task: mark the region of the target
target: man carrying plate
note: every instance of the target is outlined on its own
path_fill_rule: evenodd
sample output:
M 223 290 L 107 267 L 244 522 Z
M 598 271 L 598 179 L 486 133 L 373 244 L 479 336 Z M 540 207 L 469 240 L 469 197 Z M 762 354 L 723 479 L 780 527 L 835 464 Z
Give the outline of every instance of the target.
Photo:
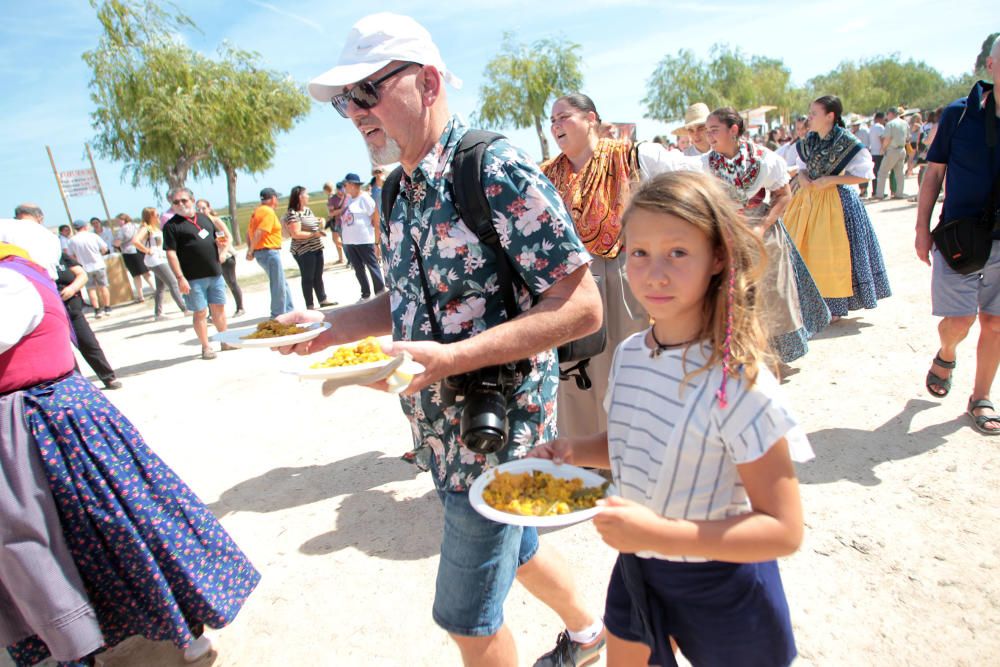
M 398 196 L 382 221 L 383 254 L 388 266 L 388 291 L 366 302 L 325 314 L 331 328 L 314 340 L 281 350 L 306 354 L 373 335 L 391 334 L 394 342 L 384 350 L 393 356 L 406 352 L 426 368 L 401 395 L 402 408 L 413 426 L 415 448 L 407 458 L 431 473 L 444 507 L 445 524 L 433 611 L 434 620 L 454 638 L 467 665 L 518 665 L 513 635 L 503 621 L 502 604 L 515 578 L 561 617 L 567 628 L 554 649 L 535 664 L 583 664 L 595 660 L 605 641 L 601 617 L 586 610 L 564 560 L 551 548 L 539 544 L 536 529 L 490 522 L 471 509 L 467 490 L 485 468 L 519 458 L 556 434 L 555 401 L 559 379 L 555 347 L 598 330 L 603 313 L 600 298 L 588 268 L 590 257 L 573 230 L 572 221 L 555 189 L 527 155 L 502 138 L 486 146 L 480 178 L 503 249 L 519 277 L 515 289 L 518 316 L 510 322 L 497 272 L 505 270 L 492 246 L 484 244 L 455 211 L 450 163 L 468 127 L 448 110 L 445 82 L 457 88 L 462 83 L 447 69 L 427 30 L 408 17 L 383 12 L 362 19 L 352 27 L 337 66 L 310 82 L 309 92 L 353 122 L 366 142 L 373 164 L 401 163 L 403 170 Z M 278 319 L 287 322 L 321 321 L 323 312 L 293 312 Z

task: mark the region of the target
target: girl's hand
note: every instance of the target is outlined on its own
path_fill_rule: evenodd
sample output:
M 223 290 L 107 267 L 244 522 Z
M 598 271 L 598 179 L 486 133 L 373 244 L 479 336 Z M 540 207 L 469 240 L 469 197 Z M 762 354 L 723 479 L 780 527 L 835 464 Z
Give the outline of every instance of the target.
M 651 549 L 656 542 L 656 533 L 661 528 L 665 519 L 643 505 L 617 496 L 610 496 L 596 502 L 602 509 L 593 519 L 594 525 L 604 541 L 613 548 L 623 553 L 632 553 Z
M 544 459 L 551 460 L 556 463 L 573 463 L 573 450 L 571 442 L 568 438 L 562 437 L 539 445 L 529 452 L 527 456 Z

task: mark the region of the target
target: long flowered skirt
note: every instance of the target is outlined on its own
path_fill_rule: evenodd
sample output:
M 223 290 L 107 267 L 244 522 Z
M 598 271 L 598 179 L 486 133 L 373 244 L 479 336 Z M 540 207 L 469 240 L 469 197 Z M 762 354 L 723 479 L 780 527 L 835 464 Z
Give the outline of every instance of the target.
M 827 298 L 826 302 L 833 316 L 846 316 L 850 310 L 873 309 L 877 306 L 877 301 L 892 296 L 885 265 L 877 237 L 867 212 L 854 188 L 846 186 L 837 186 L 838 192 L 843 207 L 845 224 L 849 243 L 851 256 L 852 296 L 845 298 Z
M 206 625 L 217 629 L 231 622 L 259 581 L 260 575 L 211 512 L 187 486 L 146 444 L 134 426 L 89 382 L 76 371 L 68 377 L 31 388 L 24 393 L 26 422 L 37 442 L 71 555 L 75 560 L 108 648 L 133 635 L 174 642 L 180 649 L 188 646 Z M 7 648 L 18 667 L 36 664 L 48 656 L 47 647 L 35 636 Z
M 831 319 L 831 313 L 804 261 L 781 220 L 774 224 L 774 233 L 781 234 L 784 241 L 783 249 L 787 254 L 787 260 L 792 272 L 795 286 L 794 293 L 797 300 L 795 306 L 800 314 L 799 321 L 801 325 L 797 329 L 772 336 L 770 343 L 774 352 L 782 362 L 789 363 L 805 355 L 808 350 L 808 340 L 828 326 Z

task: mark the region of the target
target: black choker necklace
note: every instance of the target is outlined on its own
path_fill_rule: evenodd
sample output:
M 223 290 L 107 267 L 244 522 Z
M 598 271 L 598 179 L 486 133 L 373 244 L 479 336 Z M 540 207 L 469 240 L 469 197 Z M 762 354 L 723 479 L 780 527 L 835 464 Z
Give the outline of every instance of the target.
M 655 334 L 655 329 L 651 328 L 650 333 L 656 347 L 651 351 L 650 356 L 652 358 L 658 358 L 663 351 L 673 349 L 684 347 L 698 340 L 698 337 L 680 343 L 666 344 L 660 343 Z

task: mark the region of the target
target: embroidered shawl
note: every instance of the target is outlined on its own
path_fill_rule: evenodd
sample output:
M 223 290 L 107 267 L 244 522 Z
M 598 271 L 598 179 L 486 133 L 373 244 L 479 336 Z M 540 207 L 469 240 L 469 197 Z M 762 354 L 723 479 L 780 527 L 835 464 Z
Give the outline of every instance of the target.
M 621 218 L 627 202 L 633 176 L 638 178 L 638 168 L 632 142 L 604 139 L 600 139 L 593 155 L 579 172 L 574 172 L 569 158 L 563 153 L 541 165 L 542 170 L 555 186 L 571 215 L 577 232 L 588 251 L 610 259 L 616 257 L 621 247 Z
M 840 174 L 847 166 L 855 155 L 864 147 L 861 141 L 851 133 L 836 124 L 831 131 L 825 138 L 821 138 L 817 132 L 813 131 L 808 133 L 806 137 L 798 142 L 796 149 L 800 158 L 806 163 L 808 170 L 808 177 L 814 180 L 824 176 Z
M 759 206 L 763 201 L 766 192 L 761 188 L 751 191 L 761 171 L 763 158 L 763 148 L 744 140 L 740 140 L 737 152 L 733 158 L 729 158 L 714 150 L 709 153 L 707 160 L 710 173 L 727 185 L 731 197 L 744 209 L 753 209 Z

